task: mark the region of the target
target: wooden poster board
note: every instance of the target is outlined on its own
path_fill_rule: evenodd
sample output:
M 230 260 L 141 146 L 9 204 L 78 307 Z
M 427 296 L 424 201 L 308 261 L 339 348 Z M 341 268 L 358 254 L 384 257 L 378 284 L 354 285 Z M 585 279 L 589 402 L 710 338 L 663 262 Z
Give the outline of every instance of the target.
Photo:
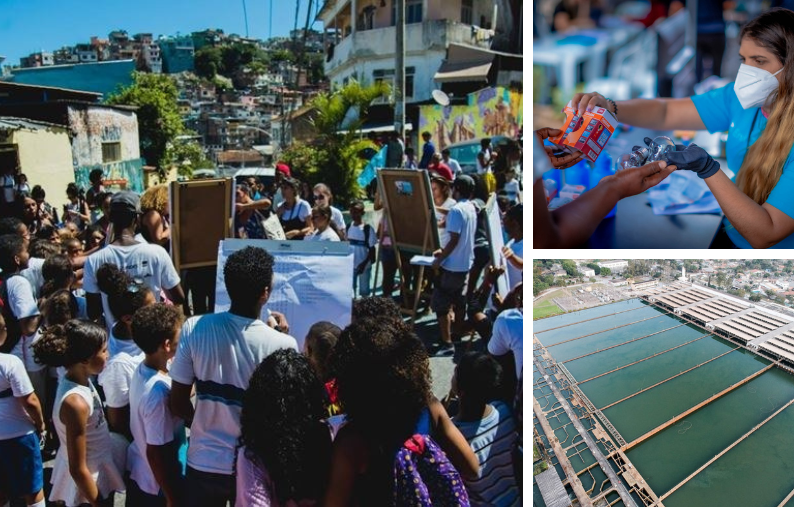
M 506 262 L 502 253 L 502 249 L 504 246 L 503 228 L 501 218 L 496 200 L 496 194 L 491 194 L 486 207 L 487 218 L 486 225 L 486 230 L 489 241 L 489 249 L 491 265 L 495 267 L 503 266 Z M 508 291 L 508 286 L 507 273 L 505 272 L 496 279 L 495 289 L 502 298 L 506 298 Z
M 217 265 L 218 246 L 221 241 L 230 237 L 231 205 L 233 183 L 230 178 L 222 179 L 196 180 L 181 182 L 175 181 L 170 184 L 170 198 L 172 223 L 171 254 L 177 271 L 188 268 L 211 266 Z
M 422 255 L 430 255 L 436 250 L 441 248 L 428 173 L 424 170 L 384 169 L 377 172 L 379 190 L 388 220 L 389 231 L 393 245 L 401 251 Z

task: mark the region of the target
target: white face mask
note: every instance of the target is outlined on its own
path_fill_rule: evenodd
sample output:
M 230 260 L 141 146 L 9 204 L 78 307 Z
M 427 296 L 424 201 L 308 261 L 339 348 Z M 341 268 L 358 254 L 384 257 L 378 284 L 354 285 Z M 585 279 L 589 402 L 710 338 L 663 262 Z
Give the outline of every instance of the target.
M 778 88 L 779 82 L 774 77 L 782 71 L 782 67 L 776 74 L 772 74 L 765 70 L 750 66 L 741 63 L 734 86 L 734 90 L 743 108 L 747 109 L 762 106 L 770 95 Z

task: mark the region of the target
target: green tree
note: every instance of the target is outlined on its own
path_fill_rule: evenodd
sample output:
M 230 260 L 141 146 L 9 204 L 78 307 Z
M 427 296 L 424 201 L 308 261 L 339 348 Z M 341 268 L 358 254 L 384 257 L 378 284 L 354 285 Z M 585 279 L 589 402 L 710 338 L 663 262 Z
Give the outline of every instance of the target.
M 749 298 L 750 301 L 754 302 L 758 302 L 762 299 L 761 298 L 760 294 L 751 294 Z
M 175 82 L 170 76 L 162 74 L 153 74 L 134 72 L 133 83 L 107 98 L 107 104 L 137 106 L 136 112 L 139 128 L 139 138 L 141 152 L 148 165 L 156 166 L 162 175 L 167 167 L 175 161 L 172 148 L 176 137 L 185 131 L 179 112 L 177 103 L 178 93 Z
M 724 272 L 721 271 L 717 274 L 716 279 L 716 283 L 718 287 L 724 287 L 727 281 L 727 278 Z
M 368 107 L 375 99 L 389 94 L 389 86 L 382 82 L 369 86 L 365 86 L 353 81 L 337 91 L 320 94 L 310 103 L 316 112 L 312 121 L 317 133 L 316 144 L 310 147 L 295 144 L 286 150 L 282 156 L 287 163 L 293 162 L 297 171 L 310 183 L 323 182 L 330 186 L 333 190 L 336 202 L 343 206 L 351 200 L 359 196 L 361 191 L 356 180 L 367 161 L 360 157 L 359 153 L 366 148 L 378 148 L 371 141 L 361 138 L 359 131 L 364 121 L 359 119 L 344 127 L 344 133 L 340 132 L 346 116 L 352 106 L 359 109 L 359 118 L 366 118 Z M 310 149 L 316 152 L 310 154 Z
M 569 277 L 578 277 L 578 272 L 576 264 L 571 260 L 563 260 L 561 263 L 562 269 L 564 269 Z
M 596 278 L 592 277 L 590 279 L 589 277 L 589 281 L 592 283 L 595 283 L 596 282 Z
M 178 173 L 182 176 L 191 177 L 194 170 L 214 167 L 214 163 L 206 157 L 204 152 L 200 144 L 194 141 L 177 141 L 168 147 L 167 158 L 171 161 L 171 165 L 176 165 L 178 169 Z
M 197 75 L 211 81 L 222 68 L 221 51 L 218 47 L 206 46 L 195 52 L 194 59 L 194 67 Z
M 594 270 L 594 271 L 596 275 L 600 275 L 601 273 L 601 268 L 595 263 L 588 263 L 586 266 Z
M 611 275 L 611 269 L 609 268 L 602 267 L 601 270 L 601 275 L 603 276 L 607 276 Z

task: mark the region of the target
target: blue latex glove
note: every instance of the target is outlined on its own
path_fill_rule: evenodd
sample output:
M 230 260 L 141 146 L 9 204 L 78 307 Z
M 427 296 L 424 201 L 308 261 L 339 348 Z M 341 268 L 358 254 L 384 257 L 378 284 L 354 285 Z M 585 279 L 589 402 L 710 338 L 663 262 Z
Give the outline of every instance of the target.
M 701 179 L 705 179 L 714 175 L 720 170 L 719 164 L 704 150 L 695 144 L 691 144 L 681 151 L 678 144 L 675 152 L 669 152 L 666 157 L 668 164 L 674 165 L 679 169 L 691 170 L 697 174 Z

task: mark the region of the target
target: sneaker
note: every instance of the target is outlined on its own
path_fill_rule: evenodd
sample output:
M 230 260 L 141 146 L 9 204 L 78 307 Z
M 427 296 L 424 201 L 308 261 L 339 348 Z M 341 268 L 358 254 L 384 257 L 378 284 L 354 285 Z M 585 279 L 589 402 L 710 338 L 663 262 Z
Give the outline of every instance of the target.
M 442 344 L 437 351 L 435 356 L 444 357 L 449 357 L 454 356 L 455 352 L 455 347 L 451 342 L 446 344 Z

